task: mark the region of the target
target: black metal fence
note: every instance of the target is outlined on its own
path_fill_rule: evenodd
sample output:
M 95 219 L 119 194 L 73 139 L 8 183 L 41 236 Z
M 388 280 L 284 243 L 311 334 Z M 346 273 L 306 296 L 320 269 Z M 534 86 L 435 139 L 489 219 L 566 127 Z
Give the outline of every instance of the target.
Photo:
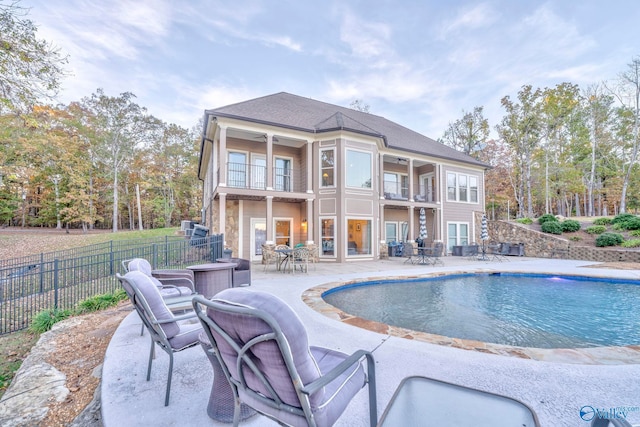
M 6 334 L 28 328 L 33 317 L 41 311 L 51 309 L 73 310 L 78 302 L 96 295 L 112 292 L 120 286 L 115 273 L 124 273 L 121 261 L 133 258 L 146 258 L 154 268 L 177 268 L 207 261 L 215 262 L 217 258 L 223 258 L 224 235 L 220 234 L 186 240 L 181 236 L 139 240 L 113 241 L 67 250 L 5 260 L 0 260 L 0 335 Z

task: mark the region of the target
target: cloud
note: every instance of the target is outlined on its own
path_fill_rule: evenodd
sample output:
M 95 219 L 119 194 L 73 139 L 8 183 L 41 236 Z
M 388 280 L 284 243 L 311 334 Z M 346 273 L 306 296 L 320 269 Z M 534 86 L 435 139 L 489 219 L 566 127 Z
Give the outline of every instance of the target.
M 488 27 L 498 20 L 500 16 L 500 13 L 491 8 L 488 4 L 482 3 L 472 7 L 471 9 L 460 9 L 457 14 L 453 19 L 443 21 L 440 32 L 440 37 L 445 38 L 451 33 L 463 31 L 474 30 Z

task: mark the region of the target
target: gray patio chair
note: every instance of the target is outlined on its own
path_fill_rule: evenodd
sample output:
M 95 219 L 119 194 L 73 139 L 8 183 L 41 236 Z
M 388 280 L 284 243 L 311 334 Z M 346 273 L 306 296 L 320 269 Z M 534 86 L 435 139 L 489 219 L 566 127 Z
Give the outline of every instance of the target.
M 149 333 L 151 338 L 151 343 L 146 380 L 150 380 L 153 359 L 155 355 L 155 346 L 157 345 L 169 355 L 169 367 L 165 397 L 165 406 L 168 406 L 170 394 L 173 365 L 173 354 L 199 344 L 198 336 L 202 331 L 202 326 L 198 323 L 187 324 L 180 321 L 196 318 L 196 314 L 192 311 L 182 315 L 175 316 L 166 304 L 152 278 L 139 271 L 132 271 L 123 276 L 116 274 Z
M 152 270 L 150 263 L 141 257 L 128 260 L 123 260 L 122 264 L 126 272 L 133 271 L 139 271 L 151 278 L 158 288 L 162 297 L 171 310 L 176 311 L 183 311 L 184 303 L 190 303 L 192 298 L 196 293 L 194 283 L 193 272 L 187 269 L 179 270 Z M 141 328 L 141 335 L 144 335 L 144 323 Z M 187 286 L 177 286 L 182 284 Z
M 408 243 L 405 243 L 403 247 L 403 252 L 402 256 L 406 258 L 404 262 L 405 263 L 409 262 L 413 265 L 416 261 L 416 257 L 417 255 L 416 248 L 412 245 Z
M 442 261 L 442 256 L 444 252 L 444 243 L 440 242 L 436 242 L 433 246 L 433 251 L 431 255 L 430 260 L 433 265 L 440 264 L 440 265 L 444 265 L 444 261 Z
M 282 424 L 294 426 L 331 426 L 338 419 L 354 396 L 368 383 L 370 419 L 371 426 L 375 426 L 377 421 L 375 374 L 375 364 L 371 353 L 360 349 L 350 356 L 333 350 L 317 347 L 309 347 L 307 333 L 300 319 L 286 303 L 271 294 L 246 288 L 231 288 L 218 293 L 213 299 L 208 300 L 199 296 L 194 298 L 194 307 L 234 393 L 234 426 L 238 426 L 241 402 Z M 366 357 L 368 371 L 365 372 L 362 361 Z
M 240 258 L 221 258 L 216 261 L 221 262 L 235 263 L 236 265 L 232 271 L 232 287 L 247 286 L 251 285 L 251 263 L 249 260 Z
M 193 271 L 186 269 L 152 269 L 151 265 L 146 259 L 140 258 L 135 258 L 128 260 L 123 260 L 122 264 L 126 272 L 133 271 L 139 271 L 150 277 L 157 279 L 162 284 L 161 294 L 166 298 L 185 296 L 191 295 L 195 293 L 195 289 Z

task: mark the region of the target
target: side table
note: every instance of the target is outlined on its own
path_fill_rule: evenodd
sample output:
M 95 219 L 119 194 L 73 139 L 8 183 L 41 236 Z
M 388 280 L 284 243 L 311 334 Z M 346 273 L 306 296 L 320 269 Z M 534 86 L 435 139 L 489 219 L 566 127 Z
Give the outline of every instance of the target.
M 210 362 L 213 369 L 213 383 L 207 408 L 207 412 L 210 418 L 226 423 L 233 423 L 234 407 L 234 395 L 230 385 L 215 354 L 213 354 L 213 348 L 205 332 L 204 331 L 199 334 L 199 339 L 201 346 Z M 241 404 L 240 420 L 246 419 L 256 414 L 255 410 L 245 404 Z
M 196 291 L 200 294 L 209 299 L 222 290 L 232 287 L 232 270 L 236 267 L 236 263 L 208 263 L 186 267 L 193 271 Z
M 419 376 L 414 376 L 403 379 L 384 412 L 378 426 L 421 425 L 472 426 L 477 427 L 488 426 L 495 427 L 506 426 L 538 427 L 539 423 L 535 414 L 530 408 L 523 403 L 511 398 L 462 386 Z

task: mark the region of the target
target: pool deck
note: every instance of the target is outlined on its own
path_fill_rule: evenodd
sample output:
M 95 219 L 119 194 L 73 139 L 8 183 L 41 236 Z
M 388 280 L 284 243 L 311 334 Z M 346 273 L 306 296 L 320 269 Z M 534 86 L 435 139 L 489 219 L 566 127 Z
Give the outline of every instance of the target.
M 380 417 L 402 379 L 413 375 L 429 377 L 507 396 L 524 402 L 535 411 L 542 426 L 588 426 L 579 416 L 580 407 L 587 406 L 606 410 L 623 407 L 636 407 L 635 411 L 628 413 L 627 420 L 633 424 L 640 424 L 640 347 L 596 349 L 584 357 L 572 350 L 548 350 L 538 357 L 516 352 L 487 351 L 475 345 L 434 344 L 429 338 L 398 333 L 367 324 L 369 330 L 356 327 L 346 319 L 337 320 L 335 312 L 324 313 L 322 302 L 315 300 L 313 288 L 333 283 L 380 277 L 402 277 L 444 272 L 503 271 L 586 275 L 611 278 L 640 279 L 640 271 L 584 268 L 597 262 L 526 258 L 508 258 L 508 262 L 469 261 L 461 257 L 446 257 L 442 267 L 403 264 L 404 258 L 339 264 L 322 263 L 310 268 L 308 274 L 283 274 L 271 270 L 264 274 L 262 265 L 254 264 L 252 271 L 252 288 L 272 293 L 286 301 L 299 315 L 306 327 L 311 344 L 330 347 L 348 353 L 362 348 L 373 352 L 376 362 L 378 413 Z M 149 344 L 148 334 L 140 337 L 140 320 L 134 312 L 121 323 L 108 348 L 103 368 L 101 391 L 102 416 L 104 427 L 134 426 L 227 425 L 208 418 L 206 410 L 212 379 L 211 366 L 199 346 L 175 354 L 170 406 L 164 407 L 168 355 L 159 350 L 153 365 L 151 381 L 145 381 Z M 368 426 L 367 392 L 363 390 L 355 397 L 335 426 Z M 258 414 L 241 424 L 247 426 L 276 426 L 274 422 Z

